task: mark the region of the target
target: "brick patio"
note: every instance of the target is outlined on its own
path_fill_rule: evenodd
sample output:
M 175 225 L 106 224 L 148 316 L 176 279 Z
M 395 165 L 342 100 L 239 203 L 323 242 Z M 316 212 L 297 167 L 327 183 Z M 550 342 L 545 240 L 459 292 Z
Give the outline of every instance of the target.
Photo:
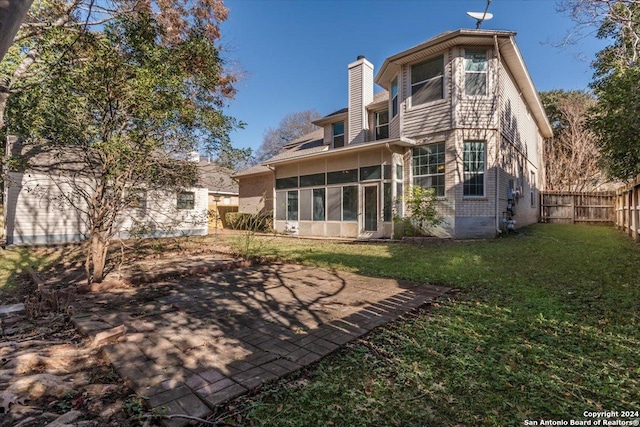
M 151 408 L 165 408 L 167 414 L 185 414 L 203 418 L 211 414 L 215 406 L 249 391 L 266 381 L 276 379 L 317 361 L 346 343 L 443 294 L 447 288 L 359 276 L 355 274 L 287 264 L 273 264 L 174 279 L 153 284 L 156 289 L 162 289 L 162 298 L 141 302 L 134 297 L 140 290 L 135 288 L 108 292 L 88 297 L 77 310 L 73 321 L 81 332 L 89 336 L 123 324 L 127 332 L 118 342 L 104 346 L 102 350 L 122 378 L 128 381 L 139 395 L 147 397 Z M 176 426 L 185 424 L 187 420 L 175 418 L 166 424 Z

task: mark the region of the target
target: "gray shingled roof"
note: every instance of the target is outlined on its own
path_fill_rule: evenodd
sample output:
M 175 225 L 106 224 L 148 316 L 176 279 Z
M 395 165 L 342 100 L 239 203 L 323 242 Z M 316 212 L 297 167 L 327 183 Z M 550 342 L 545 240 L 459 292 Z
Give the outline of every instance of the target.
M 302 146 L 295 149 L 288 150 L 273 157 L 262 163 L 264 164 L 268 164 L 275 161 L 279 161 L 298 157 L 304 155 L 326 151 L 328 149 L 328 145 L 324 145 L 314 146 L 310 148 L 301 148 L 306 144 L 302 144 Z
M 235 177 L 239 177 L 259 174 L 271 172 L 273 171 L 265 165 L 256 165 L 246 169 L 245 169 L 234 174 L 232 175 Z
M 200 160 L 198 167 L 198 187 L 207 188 L 209 192 L 217 192 L 238 194 L 238 183 L 231 177 L 235 174 L 233 170 L 209 161 L 207 160 Z
M 374 94 L 372 102 L 369 105 L 375 104 L 384 101 L 388 101 L 389 99 L 389 92 L 385 90 L 382 91 Z
M 313 140 L 320 139 L 324 138 L 324 130 L 321 126 L 314 130 L 314 131 L 301 136 L 291 141 L 283 146 L 283 148 L 290 148 L 300 144 L 306 142 Z

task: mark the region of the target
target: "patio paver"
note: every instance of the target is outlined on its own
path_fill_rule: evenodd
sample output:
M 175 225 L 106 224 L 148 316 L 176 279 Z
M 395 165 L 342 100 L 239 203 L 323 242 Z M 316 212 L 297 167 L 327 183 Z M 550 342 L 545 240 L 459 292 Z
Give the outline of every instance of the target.
M 124 340 L 103 347 L 103 351 L 118 373 L 131 383 L 137 393 L 147 398 L 151 408 L 164 408 L 165 413 L 207 417 L 215 407 L 264 383 L 288 374 L 317 361 L 352 340 L 416 307 L 428 302 L 449 290 L 445 288 L 361 276 L 354 274 L 286 264 L 273 264 L 212 273 L 205 275 L 175 278 L 153 284 L 163 289 L 164 296 L 156 300 L 134 305 L 136 288 L 109 292 L 109 304 L 105 304 L 105 294 L 84 299 L 73 320 L 79 330 L 90 336 L 123 323 L 127 330 Z M 177 426 L 186 424 L 186 420 L 174 418 L 166 425 Z

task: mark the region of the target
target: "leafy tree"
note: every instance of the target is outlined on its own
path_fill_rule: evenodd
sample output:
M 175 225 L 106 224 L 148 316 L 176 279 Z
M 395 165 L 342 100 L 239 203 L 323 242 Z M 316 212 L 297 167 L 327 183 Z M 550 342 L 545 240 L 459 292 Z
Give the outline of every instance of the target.
M 73 48 L 79 36 L 90 31 L 100 31 L 105 24 L 141 12 L 151 14 L 160 29 L 158 44 L 170 45 L 189 38 L 193 28 L 198 28 L 202 36 L 213 44 L 220 39 L 220 23 L 228 17 L 228 11 L 222 0 L 186 0 L 182 2 L 172 2 L 160 0 L 106 0 L 102 1 L 86 0 L 39 0 L 30 9 L 11 47 L 0 65 L 0 130 L 4 127 L 7 102 L 11 96 L 41 82 L 42 78 L 59 65 L 60 61 L 75 60 L 72 56 L 78 50 Z M 218 89 L 225 91 L 225 95 L 233 95 L 235 78 L 234 74 L 225 74 L 221 68 L 218 73 L 219 81 Z
M 633 179 L 640 171 L 640 8 L 640 0 L 566 0 L 561 3 L 565 10 L 569 11 L 580 29 L 597 27 L 597 37 L 612 41 L 611 45 L 599 52 L 594 63 L 595 75 L 591 87 L 597 97 L 597 101 L 588 124 L 596 135 L 605 167 L 610 177 L 625 180 Z
M 311 122 L 321 117 L 317 110 L 304 110 L 304 111 L 288 114 L 281 120 L 277 128 L 269 128 L 265 131 L 261 145 L 255 153 L 254 164 L 260 163 L 284 151 L 284 146 L 294 140 L 318 129 L 318 127 Z
M 8 106 L 15 132 L 54 154 L 53 158 L 69 164 L 77 164 L 59 178 L 65 183 L 59 186 L 67 203 L 83 213 L 90 235 L 86 258 L 88 281 L 102 282 L 109 243 L 117 233 L 122 214 L 137 203 L 138 192 L 170 194 L 185 186 L 192 186 L 196 178 L 196 163 L 186 161 L 185 153 L 197 148 L 198 140 L 214 151 L 229 149 L 229 133 L 236 123 L 220 111 L 226 100 L 233 92 L 229 78 L 222 73 L 219 51 L 208 36 L 206 26 L 194 25 L 180 37 L 172 39 L 160 21 L 152 14 L 143 10 L 106 22 L 102 32 L 79 31 L 56 66 L 40 84 L 25 88 L 11 97 Z M 58 164 L 54 172 L 59 173 L 64 164 Z
M 541 99 L 553 128 L 554 136 L 545 141 L 544 148 L 546 188 L 550 190 L 575 191 L 591 191 L 596 190 L 607 182 L 600 168 L 600 154 L 594 134 L 586 125 L 591 109 L 595 104 L 595 98 L 588 92 L 576 90 L 570 91 L 555 90 L 540 93 Z

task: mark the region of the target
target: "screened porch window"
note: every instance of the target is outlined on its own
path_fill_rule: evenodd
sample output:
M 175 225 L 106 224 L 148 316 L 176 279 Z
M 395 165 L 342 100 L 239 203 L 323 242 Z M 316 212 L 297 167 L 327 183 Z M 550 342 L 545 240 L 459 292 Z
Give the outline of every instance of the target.
M 319 189 L 313 189 L 313 221 L 325 221 L 326 192 L 324 188 Z
M 298 214 L 298 191 L 297 190 L 293 191 L 287 191 L 287 220 L 292 221 L 297 221 L 299 217 Z

